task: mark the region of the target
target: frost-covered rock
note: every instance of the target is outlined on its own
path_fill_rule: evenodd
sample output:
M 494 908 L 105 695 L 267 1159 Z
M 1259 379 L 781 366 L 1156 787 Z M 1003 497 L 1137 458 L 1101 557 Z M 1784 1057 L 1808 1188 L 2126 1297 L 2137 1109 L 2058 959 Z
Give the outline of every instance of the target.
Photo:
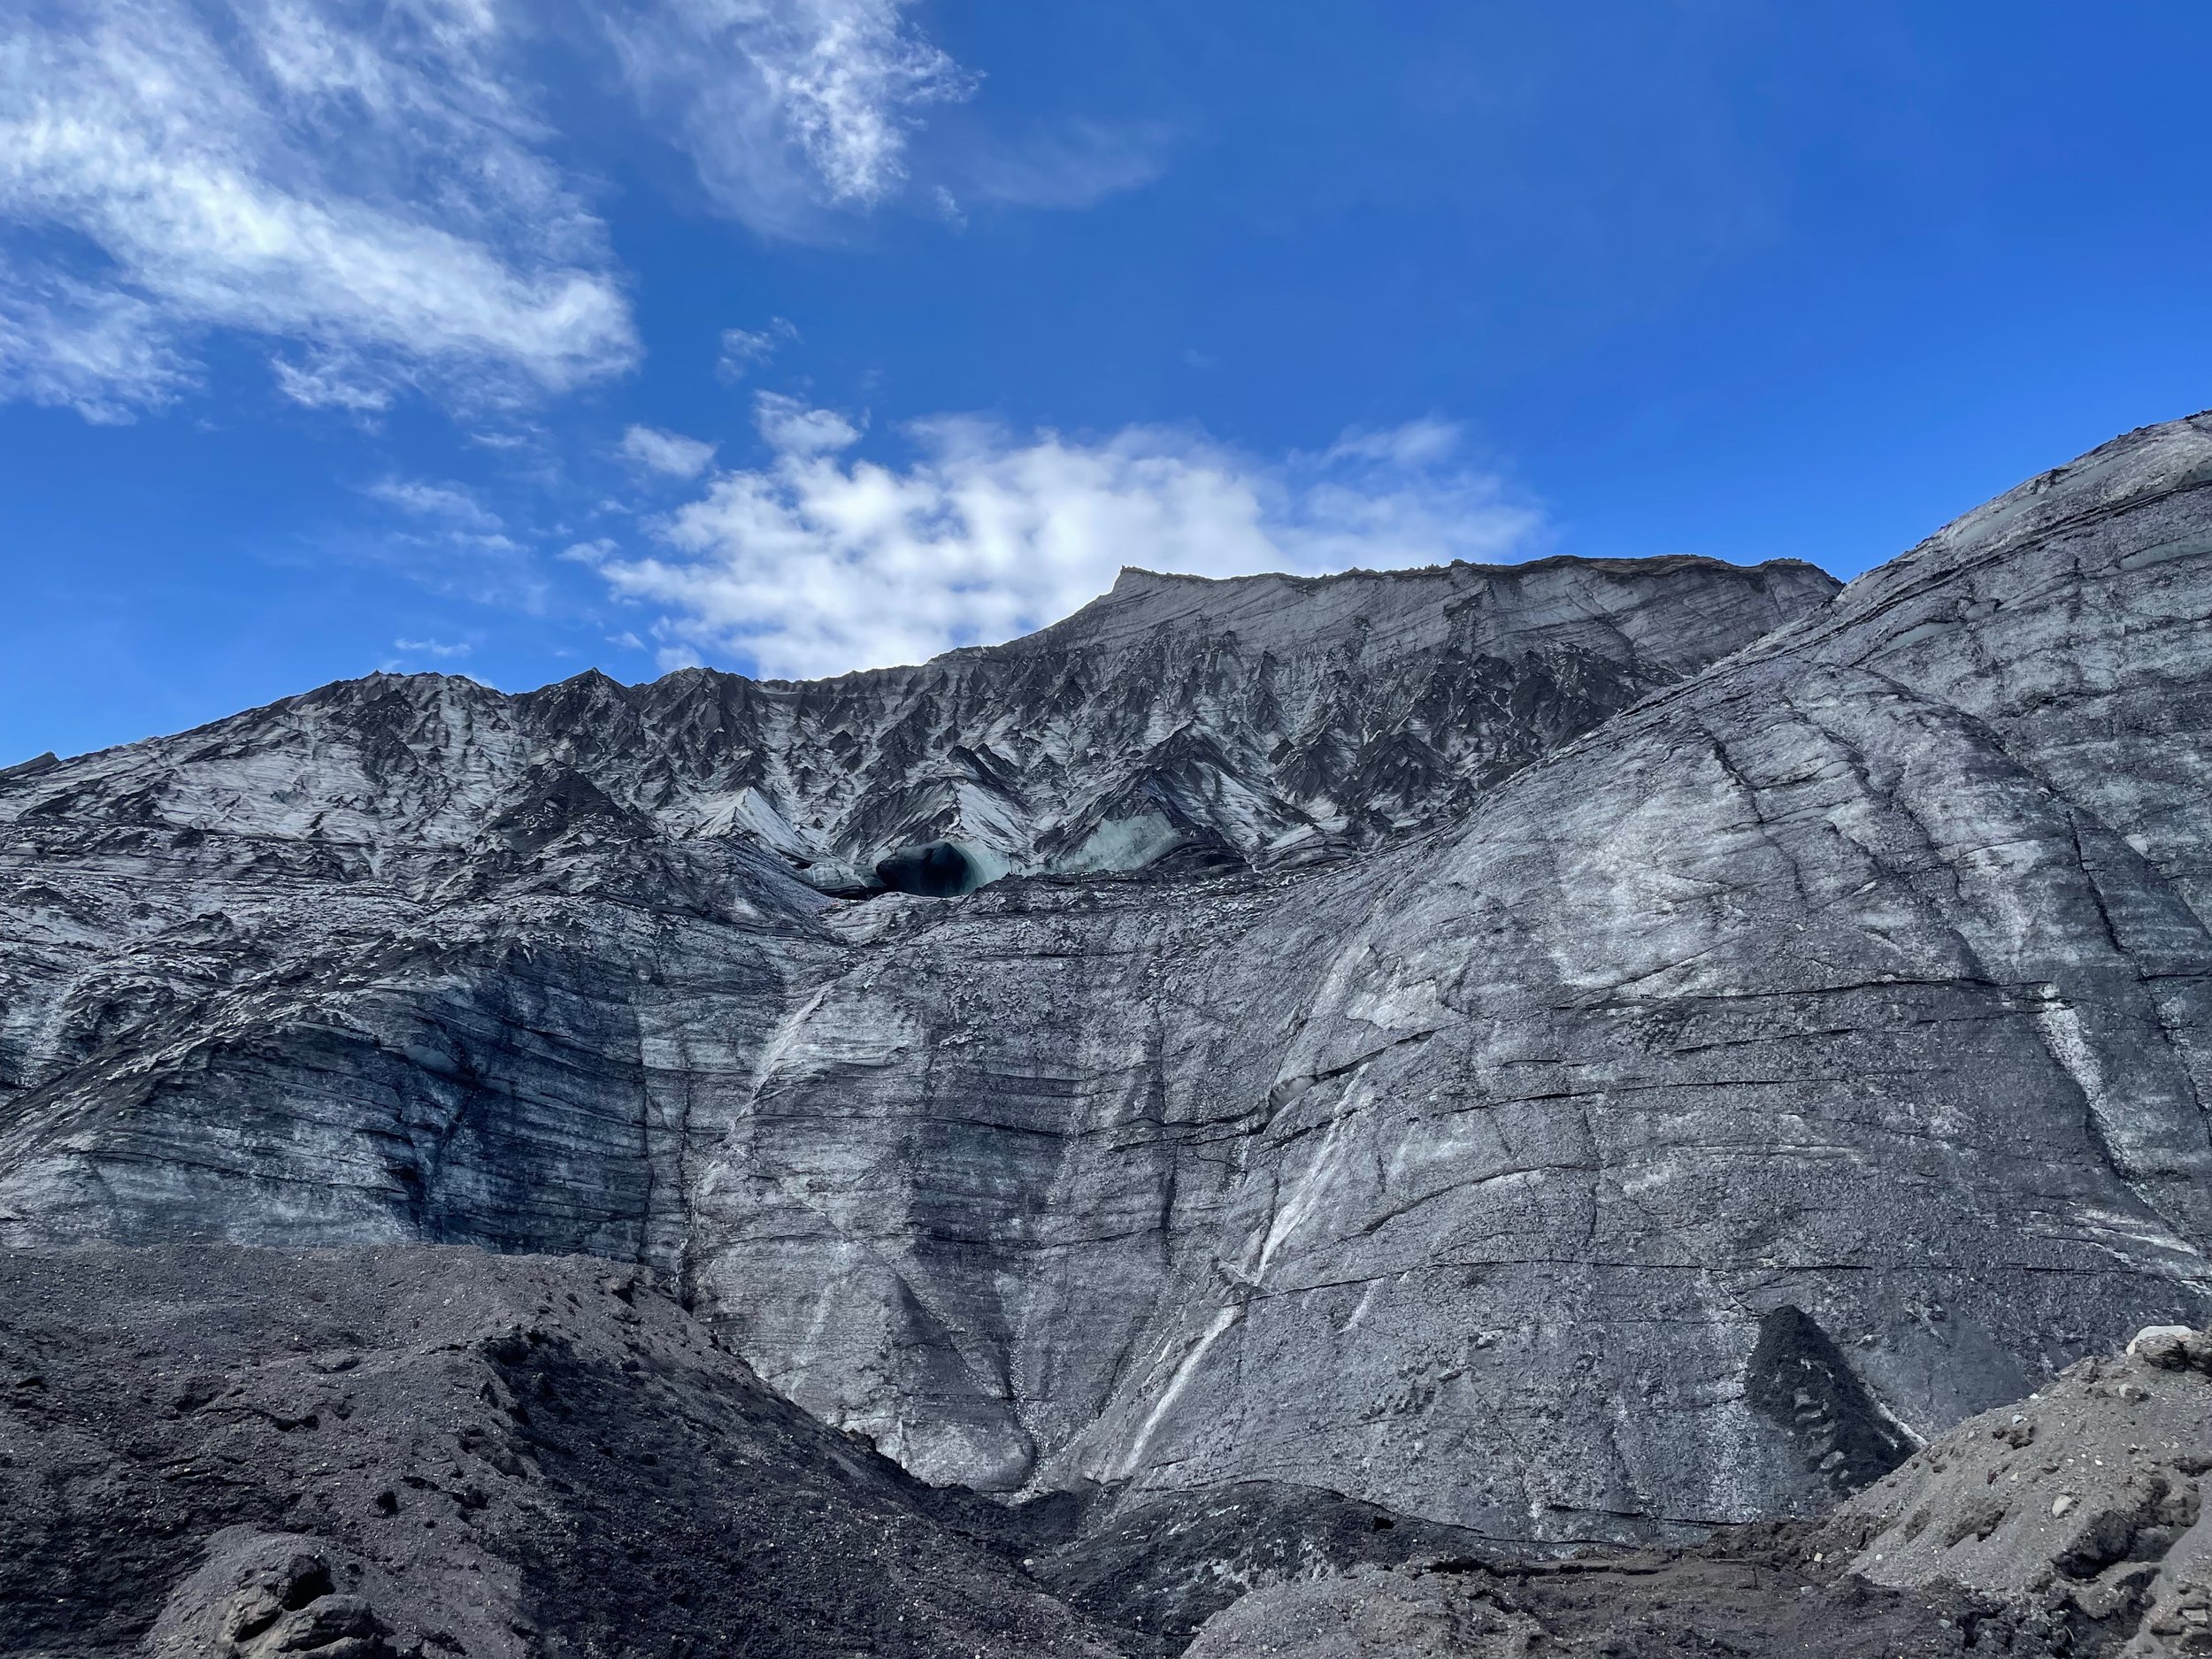
M 691 669 L 634 687 L 593 672 L 518 697 L 445 675 L 378 676 L 334 685 L 188 733 L 49 765 L 47 757 L 0 774 L 0 818 L 155 826 L 339 846 L 532 855 L 551 841 L 739 837 L 778 853 L 826 890 L 880 887 L 879 860 L 934 841 L 956 846 L 987 881 L 1010 871 L 1129 869 L 1189 847 L 1239 864 L 1307 861 L 1452 818 L 1475 793 L 1658 687 L 1676 682 L 1829 597 L 1836 584 L 1815 567 L 1786 559 L 1747 569 L 1703 559 L 1551 560 L 1525 565 L 1215 580 L 1125 570 L 1111 592 L 1062 623 L 1003 646 L 955 651 L 925 664 L 794 684 Z

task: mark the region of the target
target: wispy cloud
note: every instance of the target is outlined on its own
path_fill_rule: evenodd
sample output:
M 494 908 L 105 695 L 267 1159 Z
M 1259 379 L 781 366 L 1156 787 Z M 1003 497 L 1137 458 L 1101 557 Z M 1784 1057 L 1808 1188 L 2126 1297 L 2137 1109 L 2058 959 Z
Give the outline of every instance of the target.
M 710 657 L 749 663 L 767 675 L 803 676 L 922 659 L 956 645 L 1005 639 L 1065 615 L 1108 588 L 1123 563 L 1205 575 L 1394 567 L 1525 556 L 1541 539 L 1542 516 L 1491 474 L 1461 458 L 1457 430 L 1435 420 L 1347 436 L 1325 451 L 1263 462 L 1186 431 L 1140 426 L 1091 442 L 1046 433 L 1018 437 L 987 421 L 943 418 L 916 429 L 921 457 L 902 469 L 841 457 L 860 434 L 848 417 L 765 396 L 757 410 L 773 457 L 764 467 L 718 473 L 703 495 L 663 522 L 659 555 L 628 558 L 603 544 L 575 551 L 622 596 L 655 609 L 666 664 Z
M 868 206 L 890 196 L 905 180 L 907 137 L 922 107 L 968 96 L 976 81 L 907 22 L 905 0 L 690 0 L 642 7 L 611 1 L 597 10 L 642 110 L 672 124 L 709 196 L 724 211 L 764 232 L 802 234 L 818 214 L 817 180 L 833 206 Z
M 901 188 L 909 136 L 923 105 L 966 96 L 975 81 L 910 24 L 902 0 L 566 0 L 528 11 L 505 0 L 0 0 L 0 397 L 23 397 L 111 421 L 169 401 L 196 384 L 209 335 L 227 331 L 260 342 L 279 394 L 303 405 L 371 417 L 411 391 L 483 406 L 556 394 L 626 369 L 640 352 L 627 294 L 585 184 L 565 173 L 534 65 L 579 18 L 612 39 L 642 112 L 690 153 L 709 196 L 726 212 L 762 230 L 800 233 L 828 209 L 866 210 Z M 723 353 L 733 370 L 759 362 L 796 332 L 779 319 L 764 331 L 732 330 Z
M 717 445 L 674 433 L 634 424 L 628 428 L 619 448 L 624 457 L 649 471 L 666 476 L 686 479 L 695 478 L 711 463 Z
M 482 410 L 559 393 L 626 370 L 640 354 L 626 283 L 588 196 L 602 187 L 566 174 L 534 65 L 576 30 L 611 40 L 642 116 L 688 154 L 709 198 L 726 213 L 766 234 L 812 235 L 833 212 L 875 208 L 903 188 L 912 135 L 927 107 L 968 98 L 979 82 L 915 27 L 908 0 L 554 0 L 532 10 L 501 0 L 0 0 L 0 396 L 72 407 L 93 420 L 126 420 L 196 386 L 211 336 L 229 333 L 258 342 L 278 394 L 299 405 L 372 419 L 412 392 Z M 1158 175 L 1169 142 L 1162 128 L 1069 120 L 943 157 L 922 198 L 956 227 L 963 203 L 1079 208 Z M 777 319 L 723 335 L 719 369 L 735 380 L 798 334 Z
M 176 347 L 157 308 L 144 299 L 50 272 L 19 277 L 0 262 L 0 397 L 19 397 L 42 404 L 73 408 L 87 419 L 105 424 L 128 421 L 142 407 L 165 401 L 194 382 L 196 368 Z
M 319 0 L 241 0 L 197 7 L 178 0 L 58 0 L 0 25 L 0 221 L 14 233 L 0 242 L 0 389 L 108 419 L 164 400 L 190 380 L 196 342 L 211 329 L 234 329 L 273 342 L 280 390 L 303 403 L 371 410 L 409 384 L 480 396 L 564 388 L 626 366 L 636 352 L 627 304 L 609 268 L 600 228 L 534 145 L 542 134 L 509 83 L 500 12 L 481 0 L 399 0 L 373 10 Z
M 364 494 L 416 519 L 426 520 L 449 532 L 479 537 L 500 537 L 503 543 L 503 521 L 460 485 L 388 478 L 368 485 Z
M 725 381 L 736 382 L 752 369 L 766 364 L 783 345 L 796 342 L 800 336 L 795 326 L 785 318 L 774 317 L 760 330 L 726 329 L 721 335 L 718 373 Z
M 408 656 L 449 660 L 467 657 L 472 652 L 473 645 L 467 641 L 445 642 L 433 639 L 411 640 L 403 637 L 393 640 L 394 649 Z
M 542 614 L 554 595 L 541 561 L 541 532 L 512 525 L 472 488 L 456 482 L 388 476 L 359 488 L 361 495 L 384 511 L 360 516 L 333 528 L 319 541 L 320 557 L 372 563 L 400 572 L 432 591 L 534 615 Z
M 1133 126 L 1071 119 L 1035 129 L 1018 142 L 995 142 L 980 151 L 968 163 L 960 195 L 964 200 L 1029 208 L 1079 209 L 1153 182 L 1165 171 L 1171 135 L 1168 128 L 1156 124 Z

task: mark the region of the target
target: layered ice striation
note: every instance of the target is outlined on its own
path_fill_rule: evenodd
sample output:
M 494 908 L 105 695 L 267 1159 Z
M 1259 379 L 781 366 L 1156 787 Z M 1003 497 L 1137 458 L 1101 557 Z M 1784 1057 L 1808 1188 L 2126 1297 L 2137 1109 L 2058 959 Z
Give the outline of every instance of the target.
M 193 733 L 0 779 L 0 1234 L 17 1240 L 452 1241 L 611 1256 L 662 1269 L 775 1388 L 926 1477 L 1015 1493 L 1116 1484 L 1161 1494 L 1287 1481 L 1505 1538 L 1668 1537 L 1715 1520 L 1809 1511 L 1904 1448 L 2146 1324 L 2204 1322 L 2211 1236 L 2212 873 L 2212 419 L 2135 433 L 1977 511 L 1841 592 L 1808 566 L 1608 561 L 1218 583 L 1139 574 L 1055 629 L 915 668 L 783 686 L 691 671 L 637 688 L 588 676 L 518 698 L 434 677 L 351 681 Z

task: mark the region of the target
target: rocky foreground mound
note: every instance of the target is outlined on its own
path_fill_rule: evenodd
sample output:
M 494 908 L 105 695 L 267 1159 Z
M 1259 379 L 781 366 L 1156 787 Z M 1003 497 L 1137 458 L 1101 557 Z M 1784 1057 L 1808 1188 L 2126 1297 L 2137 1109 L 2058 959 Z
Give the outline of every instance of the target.
M 1975 1655 L 2115 1656 L 2131 1659 L 2212 1654 L 2212 1521 L 2204 1515 L 2201 1479 L 2212 1469 L 2212 1333 L 2170 1327 L 2143 1333 L 2125 1353 L 2079 1360 L 2028 1398 L 1962 1423 L 1817 1522 L 1723 1529 L 1696 1547 L 1528 1562 L 1481 1553 L 1305 1576 L 1257 1589 L 1203 1625 L 1189 1659 L 1523 1659 L 1523 1655 L 1807 1655 L 1868 1659 Z M 1809 1417 L 1817 1406 L 1802 1392 L 1796 1409 Z
M 1727 1530 L 1695 1546 L 1531 1558 L 1464 1532 L 1310 1488 L 1251 1486 L 1177 1498 L 1110 1489 L 1020 1507 L 918 1484 L 888 1460 L 780 1401 L 648 1274 L 597 1262 L 419 1248 L 272 1251 L 216 1246 L 0 1252 L 0 1651 L 15 1659 L 405 1659 L 887 1655 L 899 1659 L 1164 1659 L 1186 1647 L 1194 1659 L 1655 1659 L 1674 1654 L 1849 1659 L 2194 1654 L 2212 1651 L 2212 1563 L 2199 1487 L 2212 1462 L 2212 1333 L 2155 1333 L 2130 1356 L 2082 1361 L 2026 1401 L 1960 1425 L 1820 1522 Z
M 2136 1629 L 2128 1654 L 2212 1653 L 2212 1525 L 2203 1514 L 2201 1478 L 2212 1468 L 2212 1333 L 2170 1326 L 2141 1333 L 2123 1356 L 2084 1358 L 2024 1402 L 1971 1420 L 1843 1506 L 1830 1526 L 1831 1538 L 1865 1537 L 1852 1568 L 1872 1582 L 1902 1586 L 1942 1582 L 2029 1605 L 2053 1619 L 2118 1633 Z
M 167 1659 L 356 1659 L 683 1655 L 1102 1656 L 1128 1650 L 1028 1581 L 999 1538 L 979 1538 L 892 1464 L 779 1400 L 641 1272 L 582 1258 L 494 1257 L 472 1249 L 409 1248 L 283 1253 L 212 1248 L 0 1252 L 0 1654 L 59 1657 L 150 1652 Z

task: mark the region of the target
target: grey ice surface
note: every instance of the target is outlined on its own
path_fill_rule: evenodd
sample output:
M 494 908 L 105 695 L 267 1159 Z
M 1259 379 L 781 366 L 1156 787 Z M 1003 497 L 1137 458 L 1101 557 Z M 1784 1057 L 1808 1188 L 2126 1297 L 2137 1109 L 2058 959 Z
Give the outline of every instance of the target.
M 1320 1488 L 1504 1541 L 1677 1539 L 1711 1523 L 1813 1513 L 1914 1445 L 2146 1325 L 2207 1317 L 2212 726 L 2212 419 L 2138 432 L 1992 503 L 1839 594 L 1809 567 L 1655 560 L 1219 583 L 1135 574 L 1077 617 L 1015 645 L 798 687 L 691 672 L 635 688 L 590 676 L 517 698 L 435 676 L 348 682 L 189 733 L 0 777 L 0 1235 L 15 1241 L 457 1242 L 607 1256 L 661 1269 L 776 1389 L 925 1477 L 1011 1494 L 1109 1486 L 1142 1495 L 1266 1480 Z M 1011 872 L 964 898 L 841 898 L 890 850 L 943 839 Z

